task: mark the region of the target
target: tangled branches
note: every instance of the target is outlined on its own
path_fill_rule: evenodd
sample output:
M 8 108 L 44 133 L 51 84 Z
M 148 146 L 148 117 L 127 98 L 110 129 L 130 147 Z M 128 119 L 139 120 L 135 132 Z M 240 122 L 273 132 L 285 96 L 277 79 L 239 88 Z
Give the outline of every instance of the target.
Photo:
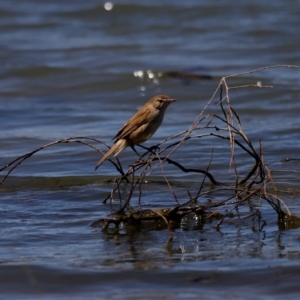
M 232 214 L 240 206 L 251 201 L 265 201 L 277 212 L 278 220 L 282 221 L 292 216 L 288 208 L 279 196 L 270 170 L 264 162 L 262 141 L 255 141 L 258 145 L 255 147 L 244 131 L 242 125 L 241 118 L 231 104 L 230 99 L 230 90 L 248 87 L 265 88 L 272 88 L 272 86 L 265 86 L 260 83 L 240 86 L 229 86 L 227 82 L 230 78 L 256 72 L 275 67 L 295 67 L 293 66 L 273 66 L 223 77 L 211 98 L 192 124 L 189 129 L 167 138 L 159 144 L 149 148 L 139 145 L 145 150 L 140 159 L 136 161 L 125 171 L 119 160 L 109 159 L 120 176 L 114 180 L 111 191 L 102 202 L 113 201 L 117 197 L 121 204 L 119 210 L 112 213 L 109 217 L 93 222 L 92 226 L 103 224 L 104 230 L 111 224 L 118 226 L 122 223 L 131 224 L 139 224 L 144 221 L 163 222 L 170 229 L 178 226 L 184 217 L 192 215 L 202 220 L 214 218 L 219 218 L 217 226 L 221 225 L 224 219 Z M 224 147 L 230 149 L 229 165 L 234 174 L 230 182 L 222 182 L 216 179 L 214 174 L 209 170 L 213 159 L 213 148 L 205 169 L 187 167 L 173 158 L 175 152 L 189 142 L 206 139 L 213 137 L 223 143 Z M 137 195 L 139 205 L 142 196 L 143 184 L 148 176 L 156 169 L 160 169 L 165 182 L 174 198 L 175 207 L 171 208 L 167 207 L 163 209 L 148 209 L 144 210 L 141 206 L 133 208 L 131 201 L 135 192 Z M 186 199 L 183 203 L 179 200 L 165 171 L 166 165 L 172 165 L 182 172 L 193 174 L 202 174 L 203 178 L 195 192 L 187 190 Z M 93 138 L 85 137 L 71 137 L 45 145 L 12 161 L 0 170 L 7 172 L 0 182 L 1 185 L 14 169 L 19 166 L 22 162 L 36 153 L 48 147 L 58 144 L 75 142 L 83 144 L 96 150 L 103 154 L 104 153 L 91 143 L 95 142 L 103 144 L 108 147 L 105 143 Z M 209 205 L 198 205 L 198 199 L 204 195 L 216 193 L 225 190 L 230 193 L 226 199 Z M 237 155 L 237 151 L 253 161 L 250 166 L 243 164 L 243 173 L 240 169 Z M 209 108 L 218 96 L 217 104 L 220 109 L 219 113 L 207 114 Z M 129 185 L 129 191 L 124 201 L 121 189 L 123 184 Z M 227 207 L 225 214 L 220 214 L 215 208 Z M 206 188 L 205 182 L 210 182 L 210 188 Z M 192 156 L 200 155 L 200 150 Z
M 229 90 L 248 87 L 267 88 L 272 88 L 272 86 L 265 86 L 260 83 L 247 85 L 230 87 L 227 82 L 229 78 L 260 71 L 268 67 L 244 73 L 223 77 L 212 97 L 188 130 L 167 138 L 159 144 L 149 149 L 142 155 L 146 159 L 136 161 L 126 173 L 115 179 L 111 193 L 103 201 L 113 200 L 115 194 L 119 195 L 119 200 L 122 201 L 120 187 L 124 181 L 130 182 L 130 191 L 122 207 L 109 218 L 96 221 L 91 225 L 96 226 L 103 221 L 105 229 L 112 223 L 118 226 L 122 222 L 131 224 L 147 220 L 163 220 L 168 227 L 178 224 L 183 217 L 189 214 L 193 214 L 206 220 L 217 215 L 208 213 L 214 207 L 232 207 L 223 215 L 217 214 L 220 218 L 217 227 L 221 224 L 226 216 L 230 215 L 240 206 L 249 201 L 260 201 L 265 200 L 277 212 L 278 220 L 282 221 L 292 216 L 284 201 L 278 196 L 271 172 L 263 161 L 263 145 L 261 140 L 258 144 L 258 149 L 255 148 L 243 129 L 240 117 L 231 104 Z M 217 181 L 209 169 L 212 159 L 212 155 L 206 169 L 187 168 L 170 157 L 189 140 L 202 139 L 212 137 L 223 140 L 229 147 L 231 151 L 230 166 L 234 171 L 234 182 L 230 184 Z M 160 168 L 165 181 L 169 187 L 177 204 L 173 209 L 154 210 L 132 209 L 126 213 L 135 190 L 139 190 L 139 204 L 141 199 L 142 185 L 145 180 L 145 176 L 151 174 L 156 168 Z M 203 180 L 198 189 L 197 193 L 193 196 L 188 189 L 187 195 L 188 201 L 181 205 L 164 171 L 165 163 L 174 165 L 181 171 L 186 173 L 203 174 Z M 232 192 L 227 199 L 215 204 L 207 206 L 199 206 L 196 201 L 205 194 L 217 192 L 225 189 Z M 247 171 L 241 178 L 235 152 L 237 147 L 254 161 Z M 205 114 L 208 108 L 219 93 L 219 100 L 220 114 Z M 209 180 L 215 188 L 204 191 L 204 180 Z M 154 167 L 155 162 L 159 162 Z M 147 171 L 152 167 L 151 171 Z

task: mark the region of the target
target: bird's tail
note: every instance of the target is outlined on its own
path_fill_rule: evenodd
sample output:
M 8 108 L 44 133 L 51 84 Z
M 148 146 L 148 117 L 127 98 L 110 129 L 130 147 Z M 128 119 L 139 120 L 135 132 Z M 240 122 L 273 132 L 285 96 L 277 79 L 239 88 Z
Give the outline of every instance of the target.
M 120 139 L 112 146 L 108 152 L 104 154 L 104 156 L 100 159 L 95 168 L 96 171 L 98 167 L 102 165 L 102 163 L 112 155 L 116 156 L 122 151 L 129 145 L 126 139 Z

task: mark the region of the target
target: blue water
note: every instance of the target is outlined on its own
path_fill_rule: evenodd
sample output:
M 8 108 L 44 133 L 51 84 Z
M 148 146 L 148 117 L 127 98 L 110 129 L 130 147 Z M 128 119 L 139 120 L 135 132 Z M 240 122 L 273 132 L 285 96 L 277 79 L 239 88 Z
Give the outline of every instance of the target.
M 300 65 L 299 45 L 300 6 L 297 1 L 287 2 L 276 0 L 271 3 L 256 1 L 237 3 L 230 1 L 119 1 L 111 5 L 101 1 L 13 1 L 0 1 L 0 168 L 21 155 L 44 145 L 67 137 L 82 136 L 96 138 L 110 145 L 111 139 L 132 114 L 155 94 L 165 94 L 179 100 L 168 108 L 162 126 L 145 145 L 150 146 L 189 128 L 211 98 L 222 77 L 273 65 Z M 274 299 L 284 293 L 286 298 L 298 292 L 299 229 L 281 230 L 274 210 L 264 202 L 261 207 L 262 221 L 252 220 L 252 210 L 246 206 L 241 208 L 239 221 L 226 219 L 219 232 L 215 228 L 217 221 L 200 226 L 187 223 L 175 231 L 173 243 L 167 247 L 168 230 L 137 229 L 122 227 L 119 231 L 112 229 L 105 233 L 88 225 L 119 207 L 117 197 L 111 206 L 101 202 L 111 190 L 111 183 L 104 180 L 119 175 L 108 161 L 95 172 L 94 167 L 101 155 L 90 147 L 72 143 L 52 146 L 37 153 L 17 167 L 0 187 L 1 203 L 0 278 L 0 295 L 7 299 L 73 299 L 132 298 L 136 295 L 142 299 L 169 297 L 173 299 L 193 299 L 203 290 L 212 300 L 224 296 L 218 291 L 231 292 L 243 299 L 251 299 L 253 294 L 240 292 L 238 285 L 257 291 L 256 299 Z M 295 217 L 300 215 L 298 203 L 299 162 L 281 163 L 283 157 L 299 158 L 300 106 L 299 102 L 300 68 L 277 67 L 228 79 L 229 86 L 255 85 L 258 81 L 273 88 L 249 87 L 230 91 L 230 103 L 240 117 L 244 131 L 258 150 L 260 139 L 263 144 L 264 159 L 272 171 L 279 189 L 296 189 L 295 194 L 282 195 Z M 212 172 L 218 181 L 231 181 L 229 144 L 217 139 L 208 137 L 188 141 L 171 156 L 187 167 L 206 168 L 214 146 Z M 174 199 L 161 176 L 143 188 L 142 206 L 149 209 L 175 205 Z M 187 188 L 195 194 L 203 176 L 181 172 L 169 165 L 165 170 L 181 203 L 188 200 Z M 254 161 L 237 151 L 239 169 L 243 175 L 250 169 Z M 136 159 L 136 154 L 129 148 L 118 156 L 125 167 Z M 167 74 L 173 71 L 193 75 L 208 75 L 211 79 L 174 78 Z M 292 264 L 296 270 L 289 279 L 290 287 L 285 291 L 285 277 L 275 278 L 274 273 L 284 274 Z M 218 93 L 203 115 L 220 112 Z M 225 199 L 227 194 L 220 193 L 215 197 L 202 197 L 199 201 L 204 204 Z M 236 279 L 236 283 L 214 277 L 215 272 Z M 275 296 L 272 281 L 260 284 L 267 277 L 279 281 Z M 178 293 L 171 290 L 179 284 L 182 288 Z M 176 275 L 188 281 L 177 282 Z M 97 147 L 106 150 L 102 144 L 92 143 Z M 152 175 L 162 176 L 158 168 Z M 123 189 L 125 199 L 129 187 Z M 105 282 L 105 273 L 112 277 Z

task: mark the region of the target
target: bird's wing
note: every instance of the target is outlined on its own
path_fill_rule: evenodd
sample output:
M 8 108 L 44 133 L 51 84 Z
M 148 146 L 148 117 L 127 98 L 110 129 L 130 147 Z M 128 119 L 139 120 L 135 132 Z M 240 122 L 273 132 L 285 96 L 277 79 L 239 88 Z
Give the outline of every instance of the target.
M 150 115 L 151 111 L 147 110 L 142 110 L 138 111 L 135 115 L 126 122 L 113 139 L 113 140 L 116 139 L 117 140 L 126 138 L 133 132 L 138 128 L 144 124 L 147 123 L 150 118 Z

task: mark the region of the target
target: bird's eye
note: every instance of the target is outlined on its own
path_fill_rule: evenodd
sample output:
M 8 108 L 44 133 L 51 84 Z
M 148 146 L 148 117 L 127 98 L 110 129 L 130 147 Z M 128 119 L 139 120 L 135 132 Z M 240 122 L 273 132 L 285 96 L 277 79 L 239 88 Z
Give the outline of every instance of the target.
M 159 102 L 162 103 L 163 103 L 163 100 L 162 99 L 158 99 Z

